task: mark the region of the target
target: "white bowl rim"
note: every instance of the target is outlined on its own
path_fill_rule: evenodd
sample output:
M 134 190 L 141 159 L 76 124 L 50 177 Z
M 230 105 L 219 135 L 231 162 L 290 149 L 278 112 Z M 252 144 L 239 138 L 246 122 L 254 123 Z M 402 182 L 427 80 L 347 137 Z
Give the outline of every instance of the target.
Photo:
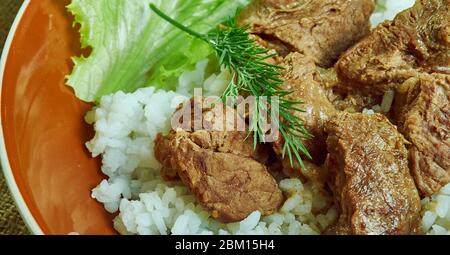
M 3 124 L 0 116 L 0 159 L 4 176 L 5 176 L 6 182 L 17 207 L 26 225 L 31 232 L 36 235 L 43 235 L 44 233 L 42 229 L 39 225 L 29 209 L 18 187 L 13 174 L 10 164 L 8 154 L 7 154 L 3 131 Z M 12 42 L 19 24 L 31 0 L 25 0 L 22 5 L 12 25 L 5 43 L 1 57 L 0 66 L 0 97 L 1 99 L 2 88 L 6 63 L 8 58 Z

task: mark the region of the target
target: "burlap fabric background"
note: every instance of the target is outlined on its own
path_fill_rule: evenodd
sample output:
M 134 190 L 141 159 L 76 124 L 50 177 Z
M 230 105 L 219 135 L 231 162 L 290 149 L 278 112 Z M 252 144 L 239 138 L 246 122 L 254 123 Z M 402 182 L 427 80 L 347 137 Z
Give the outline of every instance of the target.
M 0 173 L 0 235 L 7 235 L 30 234 L 23 222 L 9 193 L 4 177 L 2 173 Z M 2 49 L 11 25 L 17 12 L 21 5 L 23 1 L 21 0 L 0 0 L 0 49 Z

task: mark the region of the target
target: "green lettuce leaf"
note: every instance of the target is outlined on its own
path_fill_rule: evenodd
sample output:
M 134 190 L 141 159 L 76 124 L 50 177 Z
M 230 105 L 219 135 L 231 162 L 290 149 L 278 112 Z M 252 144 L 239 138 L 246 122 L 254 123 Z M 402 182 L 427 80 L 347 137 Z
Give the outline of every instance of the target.
M 118 91 L 131 92 L 141 87 L 153 85 L 159 88 L 173 88 L 176 78 L 184 71 L 194 69 L 195 63 L 211 55 L 212 51 L 205 43 L 182 32 L 159 17 L 150 10 L 149 4 L 153 3 L 160 9 L 182 23 L 201 33 L 205 33 L 228 18 L 235 15 L 237 9 L 246 5 L 249 0 L 106 0 L 73 0 L 67 8 L 75 16 L 75 24 L 80 24 L 81 44 L 83 48 L 91 47 L 92 51 L 88 57 L 73 57 L 74 67 L 72 73 L 67 78 L 67 84 L 73 88 L 77 97 L 84 101 L 92 102 L 98 100 L 101 96 L 113 93 Z

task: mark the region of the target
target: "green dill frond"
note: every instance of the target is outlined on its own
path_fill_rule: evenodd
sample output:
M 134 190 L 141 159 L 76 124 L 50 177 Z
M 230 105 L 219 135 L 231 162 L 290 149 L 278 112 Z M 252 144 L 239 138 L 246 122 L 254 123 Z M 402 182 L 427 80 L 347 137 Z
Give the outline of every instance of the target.
M 293 113 L 298 112 L 303 112 L 300 107 L 302 102 L 285 99 L 292 92 L 283 90 L 281 86 L 283 82 L 281 72 L 285 68 L 275 65 L 270 64 L 265 61 L 275 56 L 270 54 L 268 50 L 258 45 L 248 32 L 248 27 L 238 27 L 235 18 L 229 19 L 227 23 L 215 29 L 204 35 L 191 30 L 178 22 L 172 19 L 151 4 L 150 7 L 154 12 L 170 23 L 189 34 L 205 41 L 216 51 L 221 66 L 229 70 L 233 77 L 222 95 L 222 100 L 231 97 L 237 97 L 240 93 L 255 97 L 255 106 L 251 115 L 251 120 L 249 124 L 250 134 L 253 134 L 254 143 L 255 149 L 258 143 L 265 143 L 266 132 L 264 128 L 265 121 L 264 114 L 268 116 L 273 116 L 273 109 L 268 107 L 270 98 L 275 97 L 279 98 L 278 103 L 279 107 L 278 112 L 279 119 L 271 119 L 271 121 L 276 123 L 279 128 L 279 132 L 284 140 L 283 153 L 283 157 L 288 156 L 292 166 L 294 166 L 294 159 L 298 161 L 302 168 L 304 167 L 301 155 L 312 158 L 302 141 L 312 137 L 304 127 L 304 121 Z

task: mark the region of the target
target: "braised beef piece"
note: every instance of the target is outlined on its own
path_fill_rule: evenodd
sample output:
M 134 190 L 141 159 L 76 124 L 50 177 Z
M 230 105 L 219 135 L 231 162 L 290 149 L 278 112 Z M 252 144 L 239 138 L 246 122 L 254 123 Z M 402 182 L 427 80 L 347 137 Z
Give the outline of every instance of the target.
M 291 53 L 286 57 L 281 65 L 285 67 L 283 89 L 293 92 L 286 99 L 299 101 L 303 103 L 300 107 L 305 112 L 294 112 L 294 114 L 303 120 L 305 129 L 313 136 L 311 139 L 302 141 L 305 145 L 312 157 L 312 162 L 308 162 L 308 158 L 304 157 L 304 161 L 311 166 L 317 165 L 319 166 L 324 163 L 327 152 L 326 140 L 327 136 L 324 130 L 324 126 L 326 122 L 340 111 L 361 111 L 375 102 L 369 97 L 364 97 L 354 93 L 348 94 L 343 97 L 337 93 L 333 93 L 333 89 L 339 81 L 335 73 L 332 69 L 328 69 L 318 68 L 312 58 L 298 53 Z M 283 161 L 285 171 L 295 174 L 305 181 L 312 181 L 319 184 L 323 183 L 327 174 L 326 170 L 319 167 L 308 167 L 308 169 L 302 169 L 296 162 L 293 167 L 287 157 Z M 281 156 L 284 142 L 281 138 L 278 142 L 274 143 L 274 149 L 277 154 Z
M 423 74 L 417 77 L 411 78 L 398 88 L 397 93 L 396 100 L 394 105 L 395 117 L 400 130 L 411 143 L 407 146 L 409 150 L 410 168 L 420 192 L 424 196 L 429 196 L 438 191 L 441 187 L 450 182 L 450 76 L 437 74 L 431 75 Z
M 275 38 L 269 38 L 265 37 L 264 39 L 259 35 L 253 34 L 249 35 L 262 47 L 271 50 L 270 54 L 276 55 L 277 58 L 282 60 L 282 59 L 290 53 L 294 51 L 293 49 L 284 44 L 279 40 Z M 271 62 L 275 62 L 273 60 L 273 58 Z
M 250 24 L 251 33 L 259 36 L 272 44 L 272 47 L 278 50 L 280 55 L 284 56 L 291 52 L 298 52 L 313 58 L 318 65 L 324 67 L 331 67 L 338 58 L 340 54 L 369 33 L 370 29 L 369 19 L 374 9 L 374 0 L 368 0 L 288 0 L 256 0 L 243 12 L 239 21 L 242 24 Z
M 193 142 L 206 149 L 210 149 L 218 152 L 235 154 L 235 155 L 243 157 L 250 157 L 262 164 L 269 163 L 268 160 L 272 149 L 266 145 L 260 144 L 254 151 L 253 141 L 247 137 L 247 134 L 243 132 L 212 132 L 204 130 L 200 130 L 192 133 L 190 136 Z M 158 160 L 163 164 L 160 172 L 162 177 L 167 181 L 175 181 L 179 180 L 177 169 L 172 168 L 172 161 L 177 159 L 172 159 L 172 145 L 170 139 L 166 139 L 162 134 L 159 134 L 156 139 L 158 145 L 155 154 Z
M 327 96 L 329 100 L 334 106 L 337 110 L 341 111 L 354 112 L 361 112 L 365 109 L 370 109 L 374 106 L 381 103 L 383 97 L 379 96 L 368 96 L 363 94 L 356 90 L 346 90 L 341 88 L 346 86 L 341 83 L 346 82 L 338 78 L 338 76 L 335 68 L 322 68 L 318 67 L 317 69 L 320 75 L 320 82 L 322 86 L 327 92 Z
M 328 134 L 327 144 L 329 153 L 325 165 L 331 173 L 330 182 L 336 204 L 341 212 L 338 222 L 327 230 L 327 234 L 408 234 L 415 231 L 420 218 L 420 212 L 421 206 L 418 192 L 408 168 L 408 156 L 404 138 L 388 120 L 385 116 L 377 114 L 372 115 L 341 113 L 326 123 L 325 129 Z
M 421 72 L 434 73 L 432 72 L 450 73 L 450 0 L 418 0 L 413 7 L 401 13 L 392 21 L 387 21 L 381 24 L 368 36 L 348 51 L 342 55 L 336 66 L 340 78 L 345 81 L 342 85 L 349 91 L 357 90 L 368 95 L 382 95 L 390 89 L 394 88 L 409 78 L 416 76 Z
M 267 151 L 263 148 L 253 151 L 253 138 L 247 138 L 247 132 L 228 131 L 221 130 L 233 130 L 235 124 L 228 120 L 224 121 L 225 111 L 216 111 L 203 107 L 202 103 L 196 104 L 192 99 L 190 104 L 185 104 L 181 111 L 191 108 L 200 108 L 206 126 L 213 127 L 215 131 L 185 131 L 176 128 L 166 136 L 158 135 L 155 145 L 155 156 L 163 165 L 162 175 L 171 178 L 179 176 L 184 183 L 206 209 L 210 211 L 212 216 L 224 222 L 232 222 L 244 219 L 251 213 L 257 210 L 266 215 L 276 212 L 285 200 L 275 180 L 269 173 L 264 163 L 268 158 Z M 225 110 L 239 118 L 233 109 L 226 107 L 219 107 Z M 217 127 L 224 127 L 218 130 Z
M 297 116 L 301 118 L 304 122 L 305 129 L 314 136 L 312 139 L 303 141 L 311 155 L 315 163 L 322 164 L 326 155 L 326 136 L 324 132 L 324 123 L 332 116 L 338 112 L 328 99 L 325 89 L 321 86 L 320 79 L 314 60 L 310 57 L 305 56 L 299 53 L 292 53 L 285 58 L 283 65 L 286 70 L 284 74 L 284 81 L 282 85 L 283 89 L 293 92 L 287 96 L 287 100 L 295 100 L 304 103 L 299 107 L 305 112 L 292 112 Z M 281 141 L 275 144 L 275 151 L 279 154 L 281 154 L 283 143 L 285 142 Z

